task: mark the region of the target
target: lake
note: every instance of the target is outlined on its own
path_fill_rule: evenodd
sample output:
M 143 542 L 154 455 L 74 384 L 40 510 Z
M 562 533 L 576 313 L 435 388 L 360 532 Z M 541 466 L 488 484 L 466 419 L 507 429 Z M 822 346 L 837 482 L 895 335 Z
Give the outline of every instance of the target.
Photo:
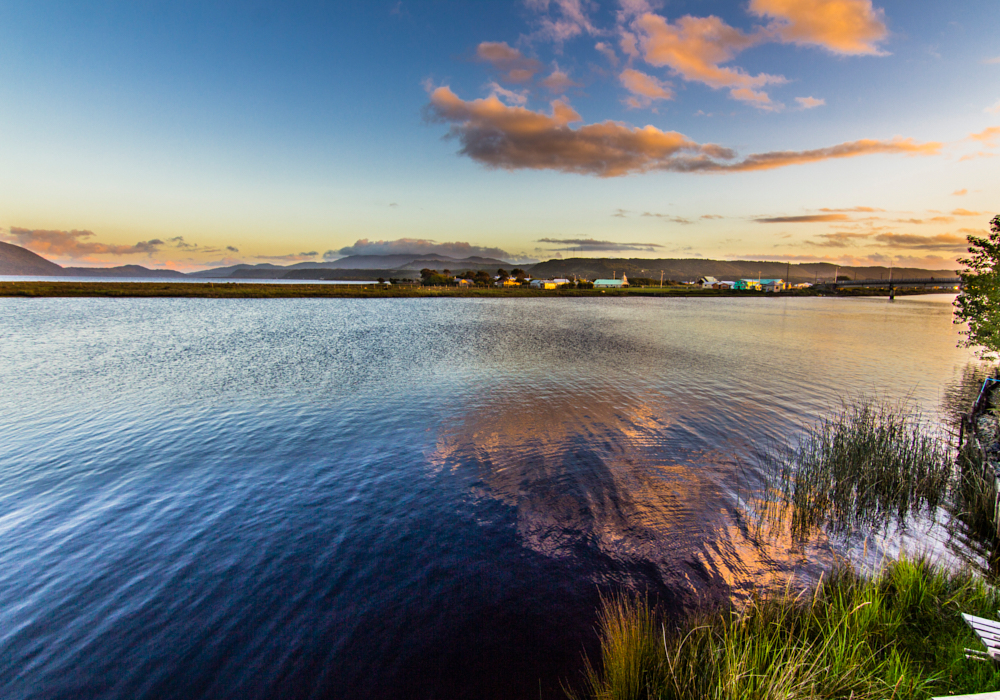
M 807 550 L 750 538 L 739 508 L 754 482 L 754 445 L 793 438 L 803 426 L 859 392 L 907 399 L 932 418 L 940 414 L 942 395 L 970 359 L 951 321 L 950 295 L 898 298 L 717 298 L 335 299 L 0 299 L 0 696 L 10 699 L 265 698 L 561 698 L 560 679 L 574 680 L 584 652 L 594 653 L 594 615 L 602 592 L 636 590 L 672 610 L 788 575 L 814 576 L 836 542 Z

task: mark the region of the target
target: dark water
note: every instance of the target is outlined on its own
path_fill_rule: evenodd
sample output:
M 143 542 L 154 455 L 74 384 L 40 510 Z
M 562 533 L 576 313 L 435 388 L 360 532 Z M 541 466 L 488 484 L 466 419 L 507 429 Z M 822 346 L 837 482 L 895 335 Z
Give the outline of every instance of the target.
M 793 435 L 799 424 L 860 391 L 906 396 L 931 413 L 970 355 L 956 348 L 948 297 L 918 297 L 888 303 L 883 299 L 170 300 L 88 299 L 0 299 L 0 698 L 559 698 L 559 679 L 574 679 L 583 651 L 594 651 L 594 613 L 600 592 L 629 587 L 673 608 L 801 569 L 808 555 L 779 543 L 755 544 L 742 528 L 738 507 L 753 476 L 746 463 L 754 441 Z

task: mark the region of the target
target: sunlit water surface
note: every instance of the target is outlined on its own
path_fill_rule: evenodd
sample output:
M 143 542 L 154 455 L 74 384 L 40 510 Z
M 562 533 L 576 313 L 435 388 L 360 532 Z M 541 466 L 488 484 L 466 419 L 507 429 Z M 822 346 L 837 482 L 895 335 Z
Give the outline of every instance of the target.
M 1 299 L 0 309 L 0 698 L 559 698 L 559 679 L 574 680 L 583 652 L 594 652 L 594 614 L 601 590 L 634 589 L 673 609 L 794 572 L 808 577 L 834 546 L 820 543 L 808 552 L 784 542 L 754 542 L 739 508 L 754 483 L 753 446 L 769 439 L 787 440 L 846 396 L 868 393 L 907 398 L 932 417 L 939 414 L 942 392 L 970 358 L 951 323 L 951 296 L 896 299 L 517 299 L 381 300 Z

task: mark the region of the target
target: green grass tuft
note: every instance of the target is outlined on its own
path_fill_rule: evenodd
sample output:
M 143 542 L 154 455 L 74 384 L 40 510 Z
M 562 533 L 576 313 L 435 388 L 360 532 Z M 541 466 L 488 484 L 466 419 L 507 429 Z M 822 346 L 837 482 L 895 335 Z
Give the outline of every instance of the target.
M 962 611 L 992 617 L 1000 604 L 1000 595 L 969 572 L 950 572 L 919 558 L 895 561 L 873 578 L 864 578 L 843 567 L 821 582 L 811 595 L 793 596 L 789 591 L 752 598 L 742 609 L 723 609 L 695 614 L 676 626 L 668 625 L 641 600 L 620 595 L 605 600 L 600 616 L 601 656 L 599 666 L 588 665 L 582 689 L 570 693 L 570 697 L 610 700 L 775 700 L 788 698 L 921 699 L 940 694 L 982 692 L 1000 690 L 1000 672 L 994 664 L 965 659 L 964 648 L 979 645 L 958 614 Z

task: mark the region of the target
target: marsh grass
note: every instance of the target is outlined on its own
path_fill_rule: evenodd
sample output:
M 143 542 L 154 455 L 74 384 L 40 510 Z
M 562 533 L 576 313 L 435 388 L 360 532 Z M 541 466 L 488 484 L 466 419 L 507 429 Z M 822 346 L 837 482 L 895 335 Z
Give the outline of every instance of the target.
M 926 431 L 919 416 L 911 413 L 904 404 L 863 397 L 843 406 L 840 410 L 807 430 L 796 448 L 769 446 L 763 451 L 759 466 L 767 484 L 759 511 L 761 524 L 790 524 L 793 535 L 804 538 L 817 529 L 844 530 L 865 528 L 883 530 L 894 522 L 902 526 L 911 516 L 922 513 L 933 518 L 938 506 L 944 504 L 953 481 L 954 463 L 947 441 Z
M 887 565 L 878 576 L 863 579 L 849 568 L 840 568 L 821 582 L 812 593 L 795 595 L 790 590 L 753 597 L 744 607 L 697 612 L 677 625 L 670 625 L 642 600 L 622 594 L 605 599 L 599 618 L 600 662 L 586 667 L 582 688 L 568 693 L 570 697 L 615 700 L 761 700 L 839 698 L 858 700 L 927 698 L 934 694 L 981 692 L 1000 689 L 1000 672 L 994 664 L 965 659 L 964 648 L 979 645 L 961 619 L 959 611 L 992 617 L 1000 603 L 1000 595 L 968 571 L 949 572 L 921 558 L 905 558 Z

